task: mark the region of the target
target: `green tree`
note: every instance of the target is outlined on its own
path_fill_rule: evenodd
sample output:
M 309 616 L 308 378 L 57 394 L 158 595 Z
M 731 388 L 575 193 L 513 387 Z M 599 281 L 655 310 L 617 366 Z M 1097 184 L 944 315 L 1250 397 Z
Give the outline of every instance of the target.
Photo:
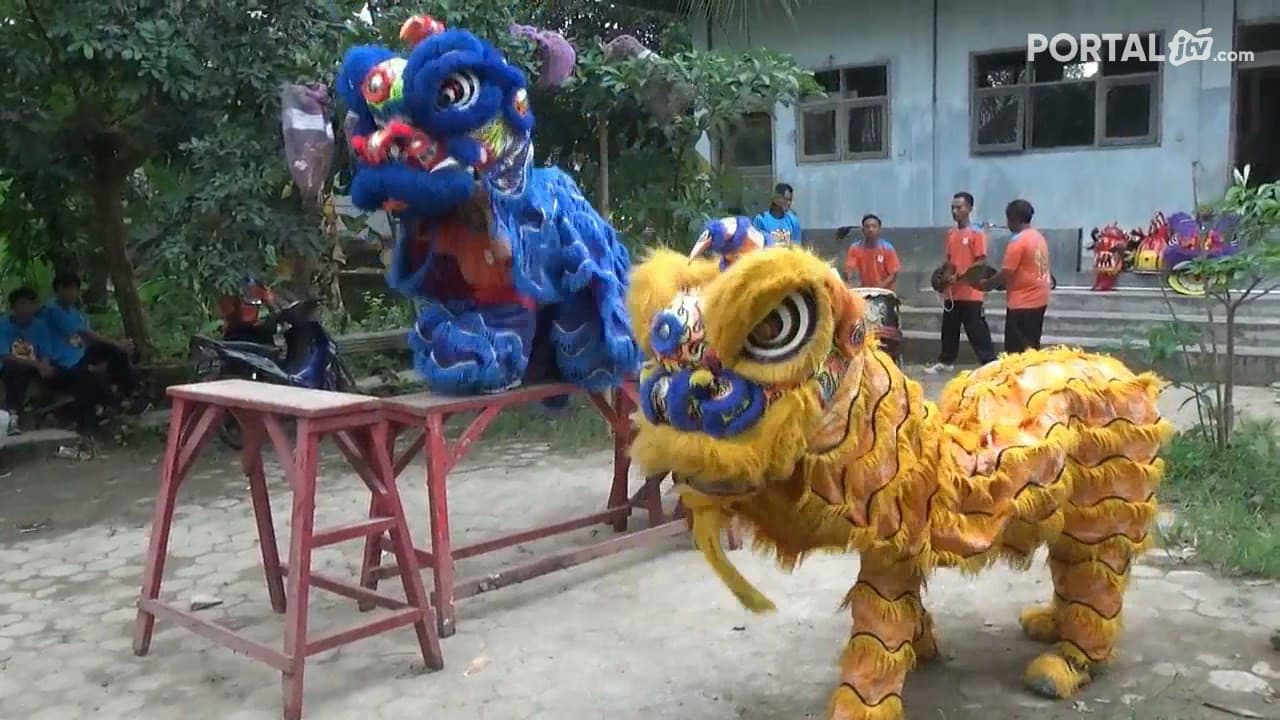
M 1237 323 L 1242 308 L 1280 289 L 1280 182 L 1249 184 L 1249 166 L 1234 172 L 1234 181 L 1213 211 L 1238 218 L 1231 238 L 1240 248 L 1235 254 L 1213 258 L 1206 255 L 1190 261 L 1187 271 L 1203 279 L 1205 291 L 1199 309 L 1203 319 L 1199 326 L 1182 318 L 1165 293 L 1166 304 L 1174 320 L 1167 324 L 1153 328 L 1148 337 L 1149 354 L 1153 360 L 1177 362 L 1185 378 L 1179 383 L 1191 391 L 1205 440 L 1219 451 L 1228 450 L 1238 423 L 1235 406 Z
M 617 59 L 606 58 L 600 50 L 592 47 L 581 54 L 579 73 L 566 99 L 587 116 L 622 122 L 623 136 L 616 139 L 611 132 L 607 146 L 618 148 L 616 155 L 598 153 L 587 162 L 606 156 L 616 165 L 605 172 L 616 191 L 618 211 L 611 214 L 614 221 L 633 236 L 652 231 L 663 239 L 691 239 L 707 218 L 726 212 L 721 196 L 728 176 L 710 166 L 697 150 L 697 144 L 703 137 L 726 138 L 753 112 L 772 112 L 777 105 L 789 105 L 819 89 L 811 74 L 798 66 L 789 56 L 761 49 L 736 54 L 678 48 L 663 55 Z
M 59 216 L 70 202 L 85 208 L 92 221 L 84 233 L 102 250 L 126 333 L 143 349 L 150 347 L 147 323 L 137 284 L 137 251 L 129 233 L 134 220 L 147 220 L 146 207 L 153 200 L 148 168 L 167 168 L 174 182 L 163 189 L 191 194 L 190 183 L 203 183 L 228 166 L 241 168 L 241 190 L 204 195 L 204 210 L 232 221 L 268 226 L 268 211 L 254 208 L 270 188 L 277 197 L 283 187 L 264 168 L 279 161 L 278 93 L 281 82 L 328 78 L 338 52 L 351 36 L 362 1 L 302 0 L 284 3 L 271 0 L 3 0 L 0 4 L 0 62 L 7 70 L 6 82 L 0 90 L 0 164 L 14 175 L 34 212 L 48 222 Z M 54 187 L 67 199 L 60 208 Z M 241 157 L 216 157 L 235 149 Z M 198 244 L 188 249 L 195 253 L 210 249 Z M 207 242 L 218 245 L 224 238 L 212 237 Z

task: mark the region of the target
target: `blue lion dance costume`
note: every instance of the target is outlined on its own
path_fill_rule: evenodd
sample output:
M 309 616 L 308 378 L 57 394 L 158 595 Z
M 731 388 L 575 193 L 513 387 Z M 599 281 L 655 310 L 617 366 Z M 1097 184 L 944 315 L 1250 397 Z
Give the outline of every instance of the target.
M 431 18 L 418 16 L 405 23 L 400 35 L 412 48 L 406 59 L 379 45 L 349 49 L 338 77 L 338 89 L 354 118 L 349 133 L 357 161 L 351 192 L 354 205 L 365 210 L 386 209 L 396 214 L 403 227 L 387 277 L 394 290 L 421 299 L 422 309 L 409 338 L 416 368 L 433 392 L 462 395 L 503 391 L 527 379 L 560 378 L 594 391 L 612 388 L 638 371 L 641 359 L 624 302 L 630 259 L 614 230 L 586 200 L 574 181 L 557 167 L 532 168 L 532 124 L 525 76 L 490 45 L 465 30 L 447 29 Z M 553 48 L 544 34 L 536 38 L 547 51 L 567 49 L 572 66 L 572 50 L 558 35 Z

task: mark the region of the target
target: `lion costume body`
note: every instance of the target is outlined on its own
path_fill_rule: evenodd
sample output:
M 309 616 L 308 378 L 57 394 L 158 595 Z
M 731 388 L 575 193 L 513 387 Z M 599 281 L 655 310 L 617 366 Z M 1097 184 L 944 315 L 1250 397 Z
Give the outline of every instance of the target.
M 861 553 L 861 570 L 846 600 L 855 626 L 842 657 L 840 682 L 830 700 L 829 719 L 902 719 L 901 691 L 909 668 L 938 654 L 931 617 L 922 603 L 922 588 L 935 567 L 955 567 L 974 572 L 1001 558 L 1028 565 L 1036 548 L 1047 544 L 1055 591 L 1048 604 L 1026 610 L 1020 620 L 1028 636 L 1056 644 L 1027 667 L 1026 684 L 1044 696 L 1067 697 L 1090 680 L 1091 668 L 1112 656 L 1131 561 L 1147 546 L 1162 466 L 1157 456 L 1172 427 L 1156 409 L 1161 380 L 1134 373 L 1112 358 L 1064 348 L 1005 357 L 952 381 L 936 405 L 879 350 L 863 319 L 862 302 L 826 263 L 801 248 L 758 248 L 724 264 L 658 250 L 633 271 L 628 300 L 638 339 L 649 358 L 642 373 L 634 459 L 649 472 L 670 472 L 694 519 L 694 539 L 714 569 L 744 605 L 759 612 L 774 607 L 729 564 L 720 544 L 720 528 L 729 518 L 754 531 L 757 547 L 773 551 L 785 569 L 817 550 Z

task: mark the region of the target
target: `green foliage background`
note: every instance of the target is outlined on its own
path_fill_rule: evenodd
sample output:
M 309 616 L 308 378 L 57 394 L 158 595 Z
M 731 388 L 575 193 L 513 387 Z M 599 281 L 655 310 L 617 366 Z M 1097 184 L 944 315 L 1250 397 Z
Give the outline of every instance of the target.
M 693 145 L 705 134 L 727 133 L 747 113 L 791 101 L 814 82 L 789 59 L 761 51 L 737 57 L 693 52 L 685 20 L 594 0 L 544 0 L 521 4 L 496 0 L 436 0 L 432 2 L 313 0 L 0 0 L 0 64 L 7 68 L 6 84 L 0 85 L 0 176 L 8 186 L 0 196 L 0 274 L 8 285 L 27 281 L 46 291 L 53 267 L 78 267 L 88 280 L 88 300 L 124 331 L 166 355 L 184 352 L 186 336 L 207 326 L 216 294 L 234 290 L 247 271 L 269 277 L 282 257 L 315 257 L 330 241 L 320 231 L 320 217 L 291 194 L 280 133 L 279 92 L 285 82 L 331 82 L 345 47 L 372 41 L 398 48 L 397 29 L 408 15 L 424 12 L 496 42 L 511 58 L 536 76 L 535 47 L 507 32 L 512 21 L 560 30 L 580 53 L 577 73 L 564 88 L 533 93 L 538 159 L 567 168 L 595 200 L 603 162 L 608 166 L 611 218 L 633 247 L 658 241 L 686 244 L 699 223 L 724 211 L 719 197 L 734 180 L 705 166 Z M 600 45 L 623 33 L 635 36 L 662 57 L 661 62 L 604 63 Z M 674 116 L 658 117 L 649 111 L 654 81 L 694 89 L 689 101 Z M 340 138 L 333 181 L 340 194 L 348 177 Z M 601 158 L 599 136 L 603 125 L 610 151 Z M 333 107 L 336 126 L 344 109 Z

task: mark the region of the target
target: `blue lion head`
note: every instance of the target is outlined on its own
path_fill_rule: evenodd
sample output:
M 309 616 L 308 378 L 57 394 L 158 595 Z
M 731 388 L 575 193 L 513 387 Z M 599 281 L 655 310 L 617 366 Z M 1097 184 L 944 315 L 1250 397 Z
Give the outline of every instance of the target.
M 360 46 L 347 51 L 338 78 L 338 90 L 355 119 L 351 143 L 359 161 L 351 192 L 354 204 L 368 211 L 380 208 L 419 218 L 437 217 L 453 212 L 483 190 L 491 194 L 520 195 L 526 184 L 533 154 L 530 136 L 534 121 L 529 102 L 526 77 L 495 48 L 466 30 L 448 29 L 429 17 L 414 17 L 403 25 L 400 36 L 413 46 L 406 59 L 381 46 Z M 546 53 L 559 50 L 540 37 L 536 37 Z

